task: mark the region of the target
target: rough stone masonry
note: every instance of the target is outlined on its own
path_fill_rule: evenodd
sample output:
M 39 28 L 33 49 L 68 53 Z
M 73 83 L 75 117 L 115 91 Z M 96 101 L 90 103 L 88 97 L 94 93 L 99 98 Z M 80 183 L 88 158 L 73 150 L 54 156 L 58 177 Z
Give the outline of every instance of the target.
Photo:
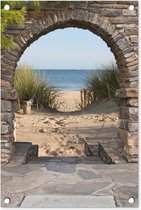
M 18 48 L 9 52 L 2 50 L 2 58 L 1 62 L 2 66 L 1 79 L 1 113 L 2 111 L 1 120 L 1 132 L 2 136 L 1 145 L 1 160 L 4 164 L 9 162 L 14 152 L 14 139 L 13 132 L 14 128 L 13 124 L 14 116 L 14 112 L 13 105 L 18 96 L 16 91 L 13 86 L 13 78 L 15 69 L 18 61 L 26 48 L 43 35 L 48 33 L 56 29 L 70 27 L 75 27 L 89 30 L 103 39 L 110 48 L 114 55 L 121 75 L 121 86 L 116 95 L 120 100 L 119 123 L 118 138 L 121 140 L 122 152 L 123 157 L 129 162 L 136 162 L 138 155 L 138 86 L 138 1 L 90 1 L 72 2 L 68 1 L 59 3 L 53 2 L 47 2 L 45 1 L 41 3 L 41 11 L 36 11 L 31 7 L 29 1 L 27 4 L 27 11 L 26 20 L 23 26 L 19 27 L 15 25 L 10 25 L 6 32 L 8 34 L 12 35 L 14 40 L 18 44 Z M 131 4 L 134 6 L 134 10 L 128 10 Z

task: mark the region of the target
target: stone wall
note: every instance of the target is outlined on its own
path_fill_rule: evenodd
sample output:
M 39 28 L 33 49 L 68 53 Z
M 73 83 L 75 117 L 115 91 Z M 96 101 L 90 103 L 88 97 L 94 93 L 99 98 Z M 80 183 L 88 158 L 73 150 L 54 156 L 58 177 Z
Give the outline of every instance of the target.
M 8 163 L 9 162 L 14 151 L 13 136 L 13 122 L 14 118 L 13 103 L 18 96 L 17 92 L 13 89 L 13 76 L 17 63 L 25 49 L 33 42 L 42 36 L 56 29 L 70 27 L 75 27 L 89 30 L 103 39 L 114 54 L 118 66 L 120 70 L 121 80 L 121 89 L 117 91 L 117 96 L 120 100 L 120 105 L 119 120 L 120 118 L 118 136 L 121 141 L 122 149 L 122 155 L 126 158 L 128 162 L 133 162 L 137 161 L 138 151 L 138 140 L 137 136 L 138 124 L 138 1 L 93 1 L 85 2 L 63 2 L 59 3 L 53 2 L 42 2 L 41 11 L 36 11 L 31 7 L 29 1 L 27 4 L 27 10 L 28 10 L 25 23 L 22 27 L 17 27 L 16 25 L 12 25 L 7 29 L 6 33 L 12 35 L 14 40 L 18 44 L 18 48 L 9 52 L 2 50 L 2 72 L 1 76 L 2 92 L 1 96 L 2 98 L 2 125 L 1 129 L 2 135 L 2 162 Z M 134 11 L 129 10 L 130 4 L 134 5 Z

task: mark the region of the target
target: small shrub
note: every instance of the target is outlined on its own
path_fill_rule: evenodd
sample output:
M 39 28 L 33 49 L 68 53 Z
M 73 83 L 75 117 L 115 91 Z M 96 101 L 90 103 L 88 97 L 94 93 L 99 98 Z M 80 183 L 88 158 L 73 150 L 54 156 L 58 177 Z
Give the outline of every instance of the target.
M 104 66 L 100 69 L 96 71 L 92 71 L 90 75 L 88 76 L 87 83 L 87 88 L 90 89 L 92 96 L 93 100 L 109 100 L 113 98 L 114 98 L 115 94 L 117 89 L 119 89 L 119 71 L 116 65 L 110 64 L 112 65 L 106 66 Z
M 20 103 L 21 102 L 26 101 L 30 99 L 35 92 L 36 88 L 36 81 L 37 81 L 35 72 L 34 71 L 29 65 L 25 64 L 18 66 L 18 68 L 16 70 L 14 78 L 14 85 L 18 92 L 19 96 Z
M 52 84 L 46 84 L 46 82 L 41 80 L 39 80 L 37 81 L 36 94 L 36 101 L 40 108 L 40 106 L 43 106 L 44 108 L 48 108 L 49 107 L 54 109 L 58 109 L 60 107 L 60 103 L 59 99 L 60 93 L 58 87 Z
M 19 98 L 20 104 L 23 104 L 23 101 L 27 101 L 31 99 L 32 98 L 34 98 L 35 103 L 39 105 L 37 106 L 40 107 L 58 109 L 60 105 L 59 98 L 60 93 L 58 87 L 52 84 L 45 82 L 44 80 L 38 79 L 37 78 L 36 72 L 28 65 L 24 64 L 24 65 L 19 66 L 16 70 L 14 78 L 14 85 L 17 90 L 19 94 Z

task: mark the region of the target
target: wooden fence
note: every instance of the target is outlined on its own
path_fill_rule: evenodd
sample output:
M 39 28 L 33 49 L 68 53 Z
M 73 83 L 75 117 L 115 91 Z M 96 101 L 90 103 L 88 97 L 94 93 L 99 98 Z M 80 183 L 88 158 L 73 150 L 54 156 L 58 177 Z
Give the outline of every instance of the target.
M 95 95 L 93 91 L 92 93 L 91 90 L 87 89 L 82 89 L 81 91 L 80 89 L 80 94 L 81 104 L 81 108 L 85 108 L 89 105 L 93 103 L 95 101 L 96 101 Z

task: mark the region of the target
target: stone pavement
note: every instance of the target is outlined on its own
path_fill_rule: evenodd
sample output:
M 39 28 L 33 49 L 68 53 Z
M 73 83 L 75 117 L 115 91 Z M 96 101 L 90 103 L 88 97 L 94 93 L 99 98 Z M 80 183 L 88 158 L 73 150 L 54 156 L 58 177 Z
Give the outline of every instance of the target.
M 1 177 L 2 179 L 2 198 L 1 205 L 4 207 L 19 207 L 17 206 L 26 207 L 59 207 L 57 206 L 64 207 L 81 207 L 84 203 L 84 207 L 95 207 L 95 203 L 97 207 L 107 207 L 104 202 L 107 202 L 112 208 L 113 206 L 118 207 L 138 207 L 138 164 L 121 164 L 117 165 L 97 164 L 82 164 L 69 161 L 59 161 L 51 159 L 50 161 L 32 162 L 32 161 L 26 164 L 20 165 L 2 165 Z M 135 201 L 133 204 L 129 203 L 128 200 L 130 197 L 134 197 Z M 10 198 L 10 204 L 4 204 L 4 198 Z M 78 201 L 82 204 L 81 206 L 78 206 Z M 68 200 L 68 206 L 65 204 Z M 93 203 L 92 200 L 97 202 Z
M 43 207 L 52 208 L 50 207 L 59 208 L 93 208 L 91 207 L 96 208 L 105 207 L 105 208 L 109 207 L 110 208 L 115 207 L 115 203 L 114 198 L 113 196 L 66 196 L 42 195 L 42 196 L 37 195 L 35 196 L 26 196 L 26 197 L 23 202 L 22 201 L 21 207 L 30 207 L 30 208 L 38 206 L 39 207 Z

